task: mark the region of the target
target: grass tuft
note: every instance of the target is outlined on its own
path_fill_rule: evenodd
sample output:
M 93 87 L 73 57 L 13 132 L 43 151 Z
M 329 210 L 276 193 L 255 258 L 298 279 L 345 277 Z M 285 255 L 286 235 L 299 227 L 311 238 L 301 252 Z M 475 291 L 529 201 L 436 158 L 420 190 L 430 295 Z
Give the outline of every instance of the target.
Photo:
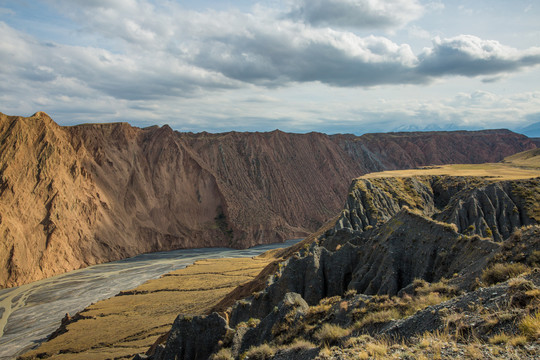
M 266 343 L 263 344 L 258 346 L 253 346 L 248 349 L 244 354 L 243 358 L 247 360 L 265 360 L 270 359 L 274 356 L 275 352 L 275 351 L 271 346 Z
M 498 263 L 494 265 L 483 271 L 482 276 L 482 282 L 487 286 L 496 284 L 517 276 L 526 272 L 530 269 L 527 266 L 521 263 Z
M 302 350 L 307 350 L 315 348 L 316 346 L 311 342 L 302 338 L 296 338 L 292 343 L 286 346 L 286 348 L 299 351 Z
M 315 334 L 315 338 L 320 341 L 322 345 L 329 346 L 334 345 L 338 343 L 342 338 L 347 336 L 351 333 L 349 330 L 333 324 L 325 323 Z
M 533 315 L 529 315 L 524 318 L 521 322 L 519 327 L 523 335 L 524 335 L 529 339 L 533 340 L 540 339 L 540 310 Z
M 360 320 L 355 323 L 354 326 L 355 329 L 359 329 L 364 326 L 373 324 L 382 323 L 392 320 L 401 318 L 399 311 L 394 308 L 392 309 L 384 310 L 375 312 L 371 312 L 367 314 Z

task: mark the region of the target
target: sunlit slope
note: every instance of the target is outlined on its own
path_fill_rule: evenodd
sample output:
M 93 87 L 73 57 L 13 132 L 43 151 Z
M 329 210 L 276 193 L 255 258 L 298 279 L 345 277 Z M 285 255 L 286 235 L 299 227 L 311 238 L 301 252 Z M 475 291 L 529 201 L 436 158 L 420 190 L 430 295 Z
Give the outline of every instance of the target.
M 492 178 L 498 180 L 514 180 L 534 178 L 540 176 L 540 149 L 533 149 L 504 158 L 503 162 L 495 163 L 473 164 L 457 164 L 423 167 L 416 169 L 399 170 L 370 173 L 360 177 L 366 179 L 370 178 L 389 177 L 405 177 L 425 175 L 471 176 Z
M 532 168 L 536 169 L 540 168 L 540 149 L 537 148 L 522 152 L 516 154 L 505 158 L 502 162 L 506 164 L 510 164 L 515 166 L 527 168 Z

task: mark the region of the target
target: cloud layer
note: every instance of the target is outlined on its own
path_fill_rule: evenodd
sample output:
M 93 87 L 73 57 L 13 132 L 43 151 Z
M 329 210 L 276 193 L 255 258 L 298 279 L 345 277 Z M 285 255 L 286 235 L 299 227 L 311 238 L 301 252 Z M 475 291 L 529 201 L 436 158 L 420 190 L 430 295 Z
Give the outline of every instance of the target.
M 351 88 L 366 89 L 386 85 L 431 84 L 439 79 L 480 77 L 486 83 L 540 64 L 540 48 L 517 49 L 494 40 L 467 35 L 433 39 L 431 46 L 415 51 L 411 45 L 394 41 L 388 36 L 365 35 L 361 31 L 368 29 L 399 29 L 417 20 L 433 9 L 440 10 L 445 7 L 438 3 L 425 4 L 417 0 L 293 0 L 290 7 L 274 8 L 254 7 L 250 12 L 230 11 L 195 11 L 184 8 L 173 2 L 154 2 L 147 0 L 121 0 L 112 2 L 101 0 L 46 0 L 78 27 L 70 35 L 92 38 L 92 44 L 73 46 L 61 41 L 38 39 L 0 21 L 0 93 L 1 103 L 15 109 L 52 105 L 66 112 L 92 110 L 87 102 L 90 98 L 93 106 L 110 109 L 111 102 L 148 115 L 158 113 L 159 103 L 166 104 L 183 99 L 193 99 L 229 91 L 251 91 L 255 89 L 276 89 L 321 83 L 329 88 Z M 34 99 L 26 100 L 31 93 Z
M 71 46 L 55 43 L 42 43 L 21 33 L 4 23 L 0 23 L 0 36 L 5 39 L 0 46 L 0 54 L 6 64 L 1 71 L 6 76 L 15 74 L 23 79 L 37 83 L 59 84 L 68 80 L 119 99 L 139 100 L 165 96 L 192 96 L 201 90 L 224 89 L 252 85 L 273 87 L 306 82 L 317 82 L 342 87 L 365 87 L 388 84 L 426 84 L 439 77 L 456 75 L 470 77 L 511 73 L 540 63 L 540 47 L 521 51 L 501 44 L 493 40 L 486 40 L 470 35 L 462 35 L 447 39 L 435 39 L 432 46 L 415 55 L 409 44 L 398 44 L 385 37 L 371 36 L 362 37 L 352 32 L 319 27 L 286 19 L 268 17 L 265 13 L 215 12 L 197 12 L 184 10 L 178 7 L 159 8 L 148 2 L 129 0 L 115 2 L 95 1 L 57 1 L 53 1 L 87 30 L 114 42 L 115 51 L 93 47 Z M 390 7 L 386 2 L 374 1 L 330 0 L 316 2 L 311 10 L 339 4 L 366 9 L 366 17 L 377 19 L 373 12 L 390 14 Z M 395 11 L 391 14 L 417 14 L 422 9 L 417 1 L 400 1 L 393 4 L 410 11 Z M 387 19 L 389 23 L 397 24 L 406 20 Z
M 373 0 L 369 1 L 359 0 L 298 0 L 294 2 L 292 11 L 290 13 L 291 18 L 304 21 L 315 26 L 347 27 L 365 29 L 385 29 L 401 27 L 406 24 L 421 17 L 424 12 L 423 6 L 416 0 Z

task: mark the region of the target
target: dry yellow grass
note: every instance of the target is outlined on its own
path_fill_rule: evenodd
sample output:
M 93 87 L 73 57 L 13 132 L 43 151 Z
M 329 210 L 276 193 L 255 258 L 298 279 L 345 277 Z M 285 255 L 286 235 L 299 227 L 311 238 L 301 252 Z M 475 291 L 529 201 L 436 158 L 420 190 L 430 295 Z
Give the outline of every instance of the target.
M 540 149 L 536 148 L 538 149 L 533 149 L 513 155 L 508 157 L 503 160 L 504 163 L 510 163 L 516 166 L 530 168 L 540 168 Z
M 427 175 L 469 176 L 484 177 L 492 178 L 495 180 L 514 180 L 534 178 L 540 176 L 540 168 L 526 168 L 514 166 L 510 163 L 487 163 L 483 164 L 457 164 L 437 166 L 427 167 L 416 169 L 400 170 L 369 173 L 359 178 L 365 179 L 387 177 L 405 177 Z
M 170 273 L 158 279 L 148 281 L 135 289 L 123 293 L 127 294 L 101 301 L 86 308 L 81 314 L 87 318 L 67 325 L 67 332 L 23 355 L 21 359 L 50 358 L 65 360 L 90 360 L 110 358 L 131 358 L 134 354 L 144 352 L 161 336 L 166 333 L 179 313 L 204 314 L 229 292 L 239 285 L 251 280 L 267 265 L 276 259 L 268 256 L 253 258 L 217 259 L 197 261 L 194 265 Z

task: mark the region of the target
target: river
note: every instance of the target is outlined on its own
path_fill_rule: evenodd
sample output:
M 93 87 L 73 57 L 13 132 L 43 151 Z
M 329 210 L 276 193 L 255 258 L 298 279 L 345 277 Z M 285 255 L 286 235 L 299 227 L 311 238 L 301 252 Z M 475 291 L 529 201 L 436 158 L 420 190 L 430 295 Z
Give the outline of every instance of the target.
M 96 265 L 17 287 L 0 290 L 0 359 L 11 359 L 46 340 L 47 336 L 57 329 L 66 313 L 73 314 L 96 302 L 113 296 L 124 290 L 132 289 L 149 280 L 174 270 L 183 268 L 200 259 L 234 257 L 252 257 L 268 250 L 292 245 L 300 240 L 290 240 L 284 243 L 257 246 L 249 249 L 241 250 L 222 248 L 187 249 L 139 255 L 135 257 L 105 264 Z

